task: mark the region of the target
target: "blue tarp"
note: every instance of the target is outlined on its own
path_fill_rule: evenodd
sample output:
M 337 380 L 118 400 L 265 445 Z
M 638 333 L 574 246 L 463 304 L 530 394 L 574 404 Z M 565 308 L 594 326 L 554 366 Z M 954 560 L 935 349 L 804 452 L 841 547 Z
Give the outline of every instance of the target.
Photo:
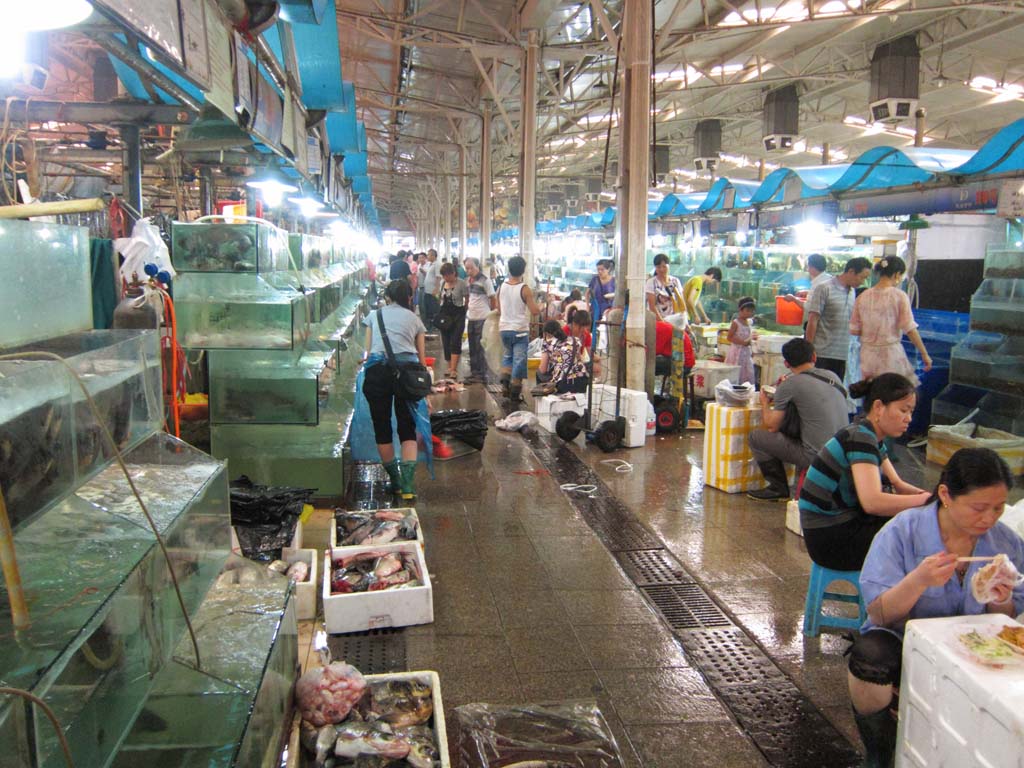
M 731 208 L 743 208 L 749 206 L 751 198 L 760 186 L 760 182 L 736 179 L 732 180 L 723 177 L 716 180 L 709 191 L 704 201 L 699 207 L 698 211 L 725 210 Z M 731 190 L 735 191 L 731 206 L 727 205 Z
M 827 195 L 830 185 L 838 181 L 849 167 L 848 163 L 839 165 L 817 166 L 802 168 L 781 168 L 774 171 L 766 177 L 750 200 L 751 205 L 783 202 L 786 185 L 794 179 L 801 185 L 800 199 L 812 198 Z
M 993 174 L 1020 171 L 1024 171 L 1024 118 L 1010 124 L 999 131 L 968 160 L 950 172 L 956 175 Z

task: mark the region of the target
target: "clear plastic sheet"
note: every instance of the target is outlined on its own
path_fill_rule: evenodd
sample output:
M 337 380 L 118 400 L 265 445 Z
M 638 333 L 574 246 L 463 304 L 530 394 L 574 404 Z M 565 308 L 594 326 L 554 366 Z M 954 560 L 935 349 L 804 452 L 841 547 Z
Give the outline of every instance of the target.
M 595 701 L 570 701 L 550 704 L 511 705 L 468 704 L 454 709 L 458 727 L 458 763 L 465 768 L 510 768 L 523 765 L 549 765 L 561 768 L 622 768 L 623 764 L 612 732 Z

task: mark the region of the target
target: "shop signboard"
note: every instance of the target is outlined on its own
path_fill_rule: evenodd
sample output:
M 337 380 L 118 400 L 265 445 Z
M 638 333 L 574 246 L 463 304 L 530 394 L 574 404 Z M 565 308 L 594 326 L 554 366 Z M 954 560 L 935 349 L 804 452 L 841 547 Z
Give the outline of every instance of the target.
M 996 208 L 999 198 L 1001 184 L 997 181 L 981 181 L 958 186 L 932 187 L 893 193 L 881 192 L 875 196 L 840 199 L 840 215 L 846 219 L 916 214 L 932 214 L 965 211 L 989 210 Z
M 763 210 L 757 210 L 757 228 L 762 229 L 772 229 L 795 226 L 809 220 L 817 221 L 827 226 L 835 226 L 841 209 L 834 201 L 783 209 Z
M 92 0 L 93 5 L 101 12 L 113 18 L 119 23 L 139 36 L 148 44 L 176 65 L 181 70 L 185 69 L 182 48 L 182 32 L 180 10 L 178 0 Z
M 1024 181 L 1018 180 L 1003 181 L 999 191 L 997 210 L 997 216 L 1008 218 L 1017 218 L 1024 217 Z

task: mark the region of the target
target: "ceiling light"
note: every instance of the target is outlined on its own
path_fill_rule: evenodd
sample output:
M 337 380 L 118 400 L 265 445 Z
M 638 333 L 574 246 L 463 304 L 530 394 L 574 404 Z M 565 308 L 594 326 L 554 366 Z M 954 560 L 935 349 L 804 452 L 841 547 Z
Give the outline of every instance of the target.
M 246 186 L 260 190 L 264 202 L 271 207 L 275 207 L 280 204 L 285 193 L 298 191 L 298 187 L 293 183 L 279 170 L 275 168 L 267 168 L 259 177 L 247 181 Z
M 86 0 L 48 0 L 40 3 L 21 3 L 13 5 L 5 16 L 4 25 L 12 25 L 16 31 L 27 32 L 61 28 L 70 26 L 83 22 L 93 11 L 91 3 Z
M 324 203 L 311 197 L 306 196 L 298 198 L 289 198 L 289 202 L 295 204 L 299 209 L 301 215 L 305 218 L 311 218 L 317 215 L 318 211 L 324 207 Z

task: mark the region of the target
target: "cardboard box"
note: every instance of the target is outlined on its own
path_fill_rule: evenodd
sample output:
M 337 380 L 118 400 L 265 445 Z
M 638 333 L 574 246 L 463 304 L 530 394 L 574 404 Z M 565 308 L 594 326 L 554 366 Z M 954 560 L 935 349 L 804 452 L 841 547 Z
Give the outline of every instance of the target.
M 555 423 L 561 414 L 568 411 L 574 411 L 582 416 L 586 408 L 587 400 L 586 394 L 576 394 L 572 395 L 549 395 L 534 399 L 534 411 L 541 428 L 551 433 L 555 432 Z
M 301 549 L 283 548 L 282 553 L 282 559 L 290 564 L 300 561 L 306 562 L 309 567 L 309 575 L 306 581 L 295 583 L 295 589 L 296 619 L 301 620 L 315 619 L 317 610 L 318 566 L 318 553 L 316 549 Z
M 759 405 L 737 408 L 721 406 L 710 401 L 706 408 L 703 456 L 705 484 L 730 493 L 742 492 L 761 489 L 764 485 L 764 479 L 752 455 L 748 440 L 750 433 L 761 425 L 761 411 Z
M 422 577 L 422 584 L 418 586 L 359 593 L 331 594 L 331 574 L 333 569 L 329 550 L 324 556 L 323 595 L 324 622 L 329 634 L 348 633 L 388 627 L 400 627 L 433 622 L 432 586 L 422 549 L 417 542 L 402 542 L 377 546 L 345 548 L 344 552 L 346 556 L 365 551 L 400 552 L 411 554 L 416 558 Z

